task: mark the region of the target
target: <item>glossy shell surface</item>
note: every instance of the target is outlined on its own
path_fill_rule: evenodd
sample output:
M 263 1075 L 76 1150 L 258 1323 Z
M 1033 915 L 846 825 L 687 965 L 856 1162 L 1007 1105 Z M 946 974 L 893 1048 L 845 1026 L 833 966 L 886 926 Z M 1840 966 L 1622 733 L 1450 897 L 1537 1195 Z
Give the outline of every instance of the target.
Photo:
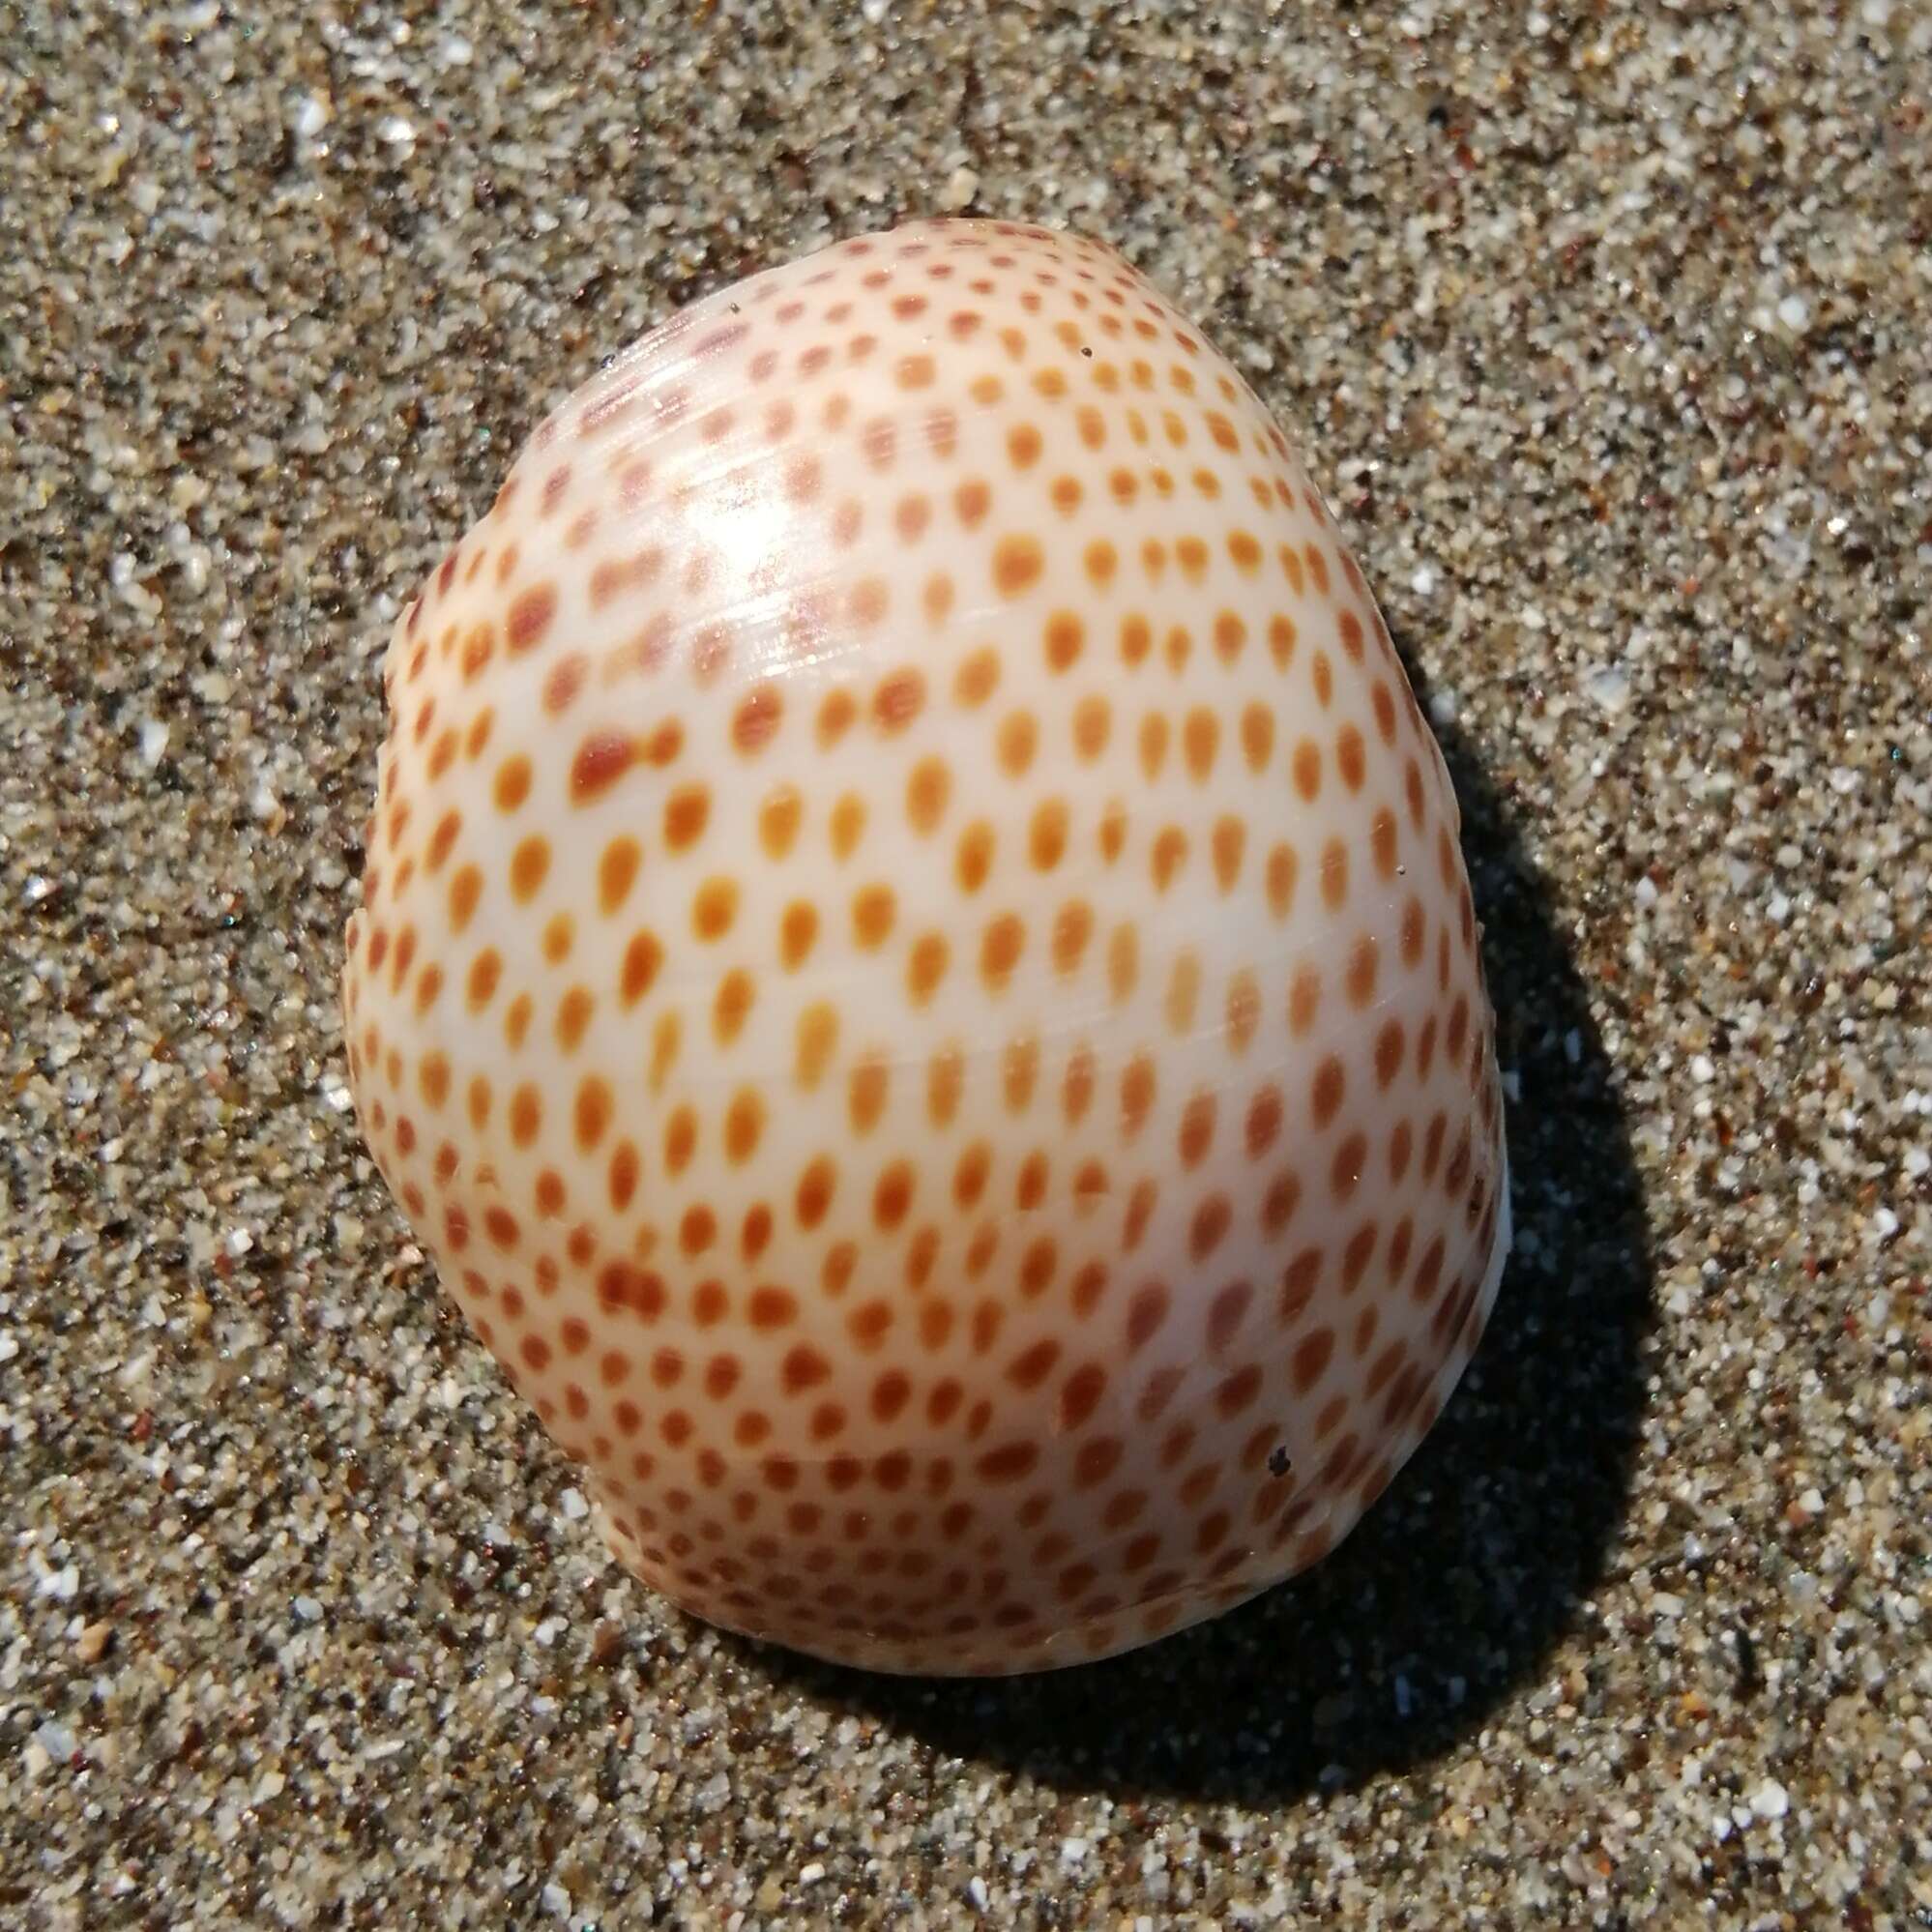
M 494 502 L 395 623 L 385 672 L 391 719 L 344 981 L 352 1086 L 373 1155 L 470 1322 L 564 1448 L 588 1465 L 611 1547 L 642 1578 L 701 1617 L 824 1655 L 898 1672 L 1004 1672 L 1098 1657 L 1204 1619 L 1316 1561 L 1347 1533 L 1432 1424 L 1481 1332 L 1508 1242 L 1500 1093 L 1452 789 L 1361 573 L 1282 433 L 1201 333 L 1107 249 L 1045 230 L 959 220 L 846 243 L 700 302 L 621 357 L 542 425 Z

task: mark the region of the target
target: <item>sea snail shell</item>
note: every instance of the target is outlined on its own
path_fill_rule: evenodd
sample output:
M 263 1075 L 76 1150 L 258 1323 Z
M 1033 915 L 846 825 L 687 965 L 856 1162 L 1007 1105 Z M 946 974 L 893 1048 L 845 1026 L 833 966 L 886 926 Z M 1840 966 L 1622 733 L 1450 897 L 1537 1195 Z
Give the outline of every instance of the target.
M 1200 333 L 1109 250 L 1043 229 L 962 220 L 848 242 L 705 299 L 640 341 L 542 424 L 494 502 L 395 625 L 385 674 L 391 722 L 343 984 L 353 1090 L 372 1153 L 475 1330 L 592 1481 L 611 1547 L 637 1575 L 698 1616 L 805 1651 L 889 1671 L 994 1674 L 1103 1656 L 1212 1616 L 1316 1561 L 1347 1533 L 1429 1429 L 1482 1332 L 1509 1238 L 1499 1079 L 1451 785 L 1360 571 L 1277 427 Z

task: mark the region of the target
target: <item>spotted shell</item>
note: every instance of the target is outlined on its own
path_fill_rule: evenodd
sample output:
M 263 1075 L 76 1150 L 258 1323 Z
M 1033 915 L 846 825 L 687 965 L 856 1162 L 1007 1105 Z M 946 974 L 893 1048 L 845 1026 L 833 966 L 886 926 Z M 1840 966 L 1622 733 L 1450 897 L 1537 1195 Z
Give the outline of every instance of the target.
M 641 1578 L 703 1618 L 822 1655 L 898 1672 L 998 1673 L 1098 1658 L 1210 1617 L 1316 1561 L 1349 1531 L 1429 1429 L 1480 1335 L 1508 1243 L 1495 1040 L 1450 783 L 1360 571 L 1278 427 L 1200 332 L 1109 250 L 1036 227 L 951 220 L 845 243 L 712 296 L 643 338 L 542 424 L 494 501 L 395 624 L 385 671 L 391 723 L 343 984 L 352 1085 L 369 1148 L 477 1333 L 592 1482 L 610 1547 Z

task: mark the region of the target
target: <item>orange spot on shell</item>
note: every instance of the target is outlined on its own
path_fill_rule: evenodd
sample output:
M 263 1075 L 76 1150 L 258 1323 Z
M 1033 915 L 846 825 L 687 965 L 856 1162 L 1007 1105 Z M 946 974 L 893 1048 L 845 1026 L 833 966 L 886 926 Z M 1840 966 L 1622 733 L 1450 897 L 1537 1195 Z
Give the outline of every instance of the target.
M 789 852 L 796 838 L 803 813 L 803 800 L 796 786 L 786 783 L 775 788 L 766 798 L 760 808 L 759 827 L 760 842 L 768 857 L 776 861 L 782 860 Z
M 1044 555 L 1039 541 L 1030 535 L 1013 535 L 1002 539 L 995 547 L 992 566 L 994 587 L 1001 596 L 1010 599 L 1020 596 L 1039 578 L 1044 569 Z
M 512 896 L 518 903 L 528 903 L 539 892 L 548 871 L 551 854 L 548 841 L 541 835 L 534 834 L 519 843 L 512 854 L 511 869 L 511 886 Z
M 1006 986 L 1024 950 L 1026 930 L 1016 914 L 1002 914 L 987 924 L 982 934 L 981 953 L 981 974 L 990 990 L 1001 991 Z
M 701 837 L 709 822 L 712 797 L 708 788 L 698 783 L 677 787 L 666 801 L 663 810 L 663 834 L 667 848 L 675 852 L 687 849 Z
M 628 895 L 641 864 L 641 849 L 636 839 L 628 834 L 622 834 L 609 841 L 600 857 L 599 868 L 599 895 L 600 911 L 607 917 L 619 910 Z
M 464 930 L 473 915 L 481 895 L 483 885 L 482 873 L 475 864 L 466 864 L 452 879 L 449 895 L 450 920 L 452 930 L 458 933 Z M 371 967 L 376 963 L 375 953 L 371 951 Z
M 822 1002 L 805 1009 L 799 1016 L 796 1031 L 795 1069 L 799 1084 L 809 1092 L 818 1085 L 829 1066 L 836 1045 L 839 1030 L 838 1018 L 834 1009 Z
M 693 898 L 692 911 L 692 930 L 699 939 L 706 942 L 716 942 L 727 934 L 735 922 L 739 901 L 739 888 L 734 880 L 723 876 L 713 876 L 701 885 Z
M 1044 651 L 1048 666 L 1054 673 L 1066 673 L 1079 658 L 1084 644 L 1085 629 L 1081 619 L 1073 612 L 1064 609 L 1055 612 L 1047 619 L 1044 634 Z
M 795 900 L 785 909 L 780 922 L 780 958 L 787 971 L 795 971 L 810 953 L 818 933 L 819 920 L 816 908 L 808 901 Z
M 627 948 L 622 967 L 620 986 L 621 998 L 626 1006 L 634 1006 L 649 990 L 657 977 L 664 956 L 661 944 L 655 934 L 647 929 L 636 932 Z
M 573 1102 L 573 1124 L 577 1147 L 586 1152 L 594 1150 L 601 1141 L 615 1112 L 615 1098 L 609 1083 L 598 1075 L 590 1075 L 580 1082 Z

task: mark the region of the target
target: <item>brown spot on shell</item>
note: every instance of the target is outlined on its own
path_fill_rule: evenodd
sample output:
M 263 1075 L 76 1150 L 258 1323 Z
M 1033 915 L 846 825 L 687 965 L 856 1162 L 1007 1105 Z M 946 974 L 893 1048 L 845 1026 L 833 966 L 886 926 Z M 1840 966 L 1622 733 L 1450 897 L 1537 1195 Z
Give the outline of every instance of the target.
M 521 653 L 534 648 L 542 641 L 556 613 L 558 599 L 555 585 L 546 581 L 525 589 L 512 601 L 506 621 L 506 641 L 512 653 Z

